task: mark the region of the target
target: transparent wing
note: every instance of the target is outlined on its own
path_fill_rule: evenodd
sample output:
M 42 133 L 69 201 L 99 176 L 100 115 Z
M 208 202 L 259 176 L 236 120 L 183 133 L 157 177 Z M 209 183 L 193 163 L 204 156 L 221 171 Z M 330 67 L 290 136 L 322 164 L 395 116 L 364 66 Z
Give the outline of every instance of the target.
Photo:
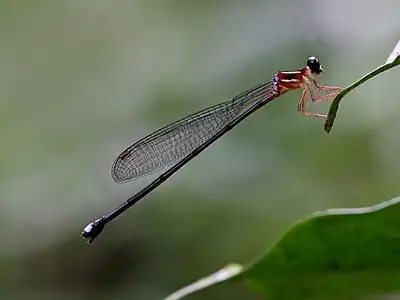
M 121 153 L 113 163 L 111 172 L 113 179 L 117 182 L 126 182 L 155 172 L 168 167 L 179 161 L 185 157 L 216 134 L 257 103 L 264 101 L 273 95 L 272 82 L 258 85 L 250 89 L 228 101 L 197 112 L 162 128 L 147 136 L 133 144 Z

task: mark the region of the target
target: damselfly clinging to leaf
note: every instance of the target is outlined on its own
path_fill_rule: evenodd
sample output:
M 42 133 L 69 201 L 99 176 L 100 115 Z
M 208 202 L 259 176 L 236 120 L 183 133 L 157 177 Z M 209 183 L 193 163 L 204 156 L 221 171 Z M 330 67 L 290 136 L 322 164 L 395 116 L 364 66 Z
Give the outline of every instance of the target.
M 288 91 L 300 89 L 302 93 L 296 108 L 306 115 L 327 118 L 325 114 L 307 111 L 306 104 L 308 94 L 312 102 L 331 100 L 341 91 L 341 87 L 319 85 L 314 76 L 324 72 L 318 59 L 312 56 L 308 58 L 306 67 L 295 71 L 280 71 L 273 75 L 269 81 L 251 88 L 230 100 L 197 112 L 160 129 L 131 145 L 119 155 L 112 165 L 112 176 L 115 181 L 120 183 L 130 181 L 166 168 L 171 167 L 162 174 L 155 180 L 139 192 L 127 200 L 113 211 L 92 222 L 84 228 L 82 235 L 90 244 L 100 233 L 104 226 L 152 191 L 215 141 L 234 127 L 255 111 Z M 317 97 L 314 93 L 314 88 L 328 93 Z

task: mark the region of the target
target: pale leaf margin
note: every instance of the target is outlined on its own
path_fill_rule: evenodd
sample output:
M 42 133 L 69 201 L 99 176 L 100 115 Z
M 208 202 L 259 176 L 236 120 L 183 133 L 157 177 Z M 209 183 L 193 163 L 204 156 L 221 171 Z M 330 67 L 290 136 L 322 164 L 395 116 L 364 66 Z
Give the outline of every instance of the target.
M 243 266 L 238 264 L 230 264 L 225 267 L 212 274 L 197 281 L 189 285 L 182 288 L 170 295 L 163 300 L 178 300 L 183 298 L 190 294 L 192 294 L 198 291 L 225 281 L 241 273 L 243 269 Z

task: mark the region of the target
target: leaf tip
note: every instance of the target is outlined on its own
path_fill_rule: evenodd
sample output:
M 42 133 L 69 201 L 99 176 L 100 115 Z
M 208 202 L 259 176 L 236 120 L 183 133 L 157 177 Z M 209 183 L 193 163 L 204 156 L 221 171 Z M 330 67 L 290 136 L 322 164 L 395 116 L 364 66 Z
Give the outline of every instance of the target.
M 325 122 L 324 127 L 325 132 L 330 133 L 330 132 L 332 128 L 332 122 L 328 121 L 330 120 L 328 118 Z
M 399 40 L 394 48 L 387 59 L 385 63 L 386 64 L 390 64 L 400 59 L 400 40 Z

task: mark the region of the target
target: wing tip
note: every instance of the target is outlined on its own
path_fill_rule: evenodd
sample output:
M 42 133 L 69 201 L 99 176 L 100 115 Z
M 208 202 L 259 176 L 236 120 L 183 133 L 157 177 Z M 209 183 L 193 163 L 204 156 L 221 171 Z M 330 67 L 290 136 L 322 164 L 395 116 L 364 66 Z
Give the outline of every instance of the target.
M 121 161 L 121 154 L 123 154 L 122 152 L 114 161 L 111 167 L 111 176 L 115 183 L 122 183 L 124 180 L 123 172 L 120 171 L 123 170 L 123 167 L 122 170 L 120 165 Z
M 111 176 L 114 182 L 119 183 L 123 183 L 129 181 L 131 181 L 125 176 L 124 175 L 123 168 L 121 168 L 120 163 L 121 161 L 119 157 L 113 162 L 111 169 Z

